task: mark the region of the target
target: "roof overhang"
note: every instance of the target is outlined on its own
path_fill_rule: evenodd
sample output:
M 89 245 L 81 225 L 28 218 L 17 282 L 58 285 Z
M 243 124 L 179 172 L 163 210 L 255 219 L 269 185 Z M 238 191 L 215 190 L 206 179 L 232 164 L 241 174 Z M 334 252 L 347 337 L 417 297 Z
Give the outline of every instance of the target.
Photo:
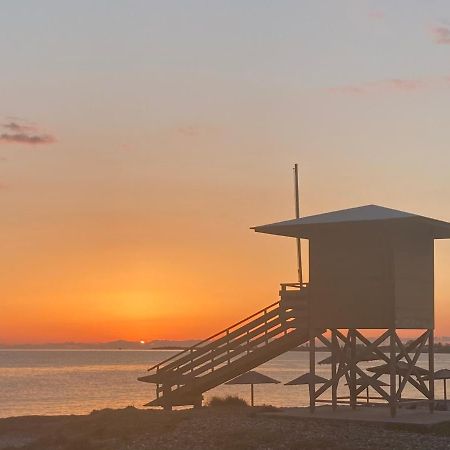
M 354 227 L 366 227 L 371 229 L 385 227 L 420 227 L 434 239 L 446 239 L 450 238 L 450 223 L 443 221 L 419 215 L 382 207 L 375 205 L 368 205 L 360 207 L 347 209 L 290 220 L 283 221 L 260 226 L 252 227 L 256 232 L 268 234 L 300 238 L 309 238 L 313 235 L 323 232 L 332 231 L 342 231 L 346 229 L 354 229 Z

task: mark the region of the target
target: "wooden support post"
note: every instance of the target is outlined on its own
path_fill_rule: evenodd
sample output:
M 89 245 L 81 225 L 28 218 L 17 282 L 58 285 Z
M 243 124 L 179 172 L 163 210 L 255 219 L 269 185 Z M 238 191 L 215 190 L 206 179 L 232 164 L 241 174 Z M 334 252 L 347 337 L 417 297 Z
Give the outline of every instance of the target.
M 311 377 L 309 385 L 310 407 L 310 412 L 314 414 L 315 408 L 315 385 L 314 381 L 315 375 L 315 336 L 314 331 L 311 327 L 309 330 L 309 344 L 310 366 L 310 371 Z
M 251 405 L 253 408 L 254 404 L 254 384 L 251 384 Z
M 338 340 L 337 339 L 336 332 L 333 328 L 331 331 L 332 351 L 332 365 L 331 369 L 332 373 L 331 375 L 333 383 L 332 386 L 332 408 L 335 412 L 337 408 L 337 388 L 338 384 L 337 371 L 337 360 L 339 348 Z
M 226 340 L 227 338 L 226 344 L 227 352 L 226 350 L 227 356 L 227 363 L 229 366 L 230 362 L 230 346 L 229 333 L 230 333 L 228 328 L 226 331 Z
M 445 410 L 447 410 L 447 379 L 442 380 L 444 381 L 444 396 L 445 406 Z
M 400 383 L 397 392 L 397 398 L 399 402 L 401 399 L 401 393 L 408 382 L 414 386 L 418 390 L 429 400 L 429 389 L 416 371 L 415 366 L 420 356 L 422 349 L 427 342 L 429 334 L 428 330 L 414 341 L 410 342 L 407 346 L 403 345 L 398 335 L 395 336 L 397 345 L 399 349 L 399 353 L 396 357 L 397 362 L 401 360 L 404 357 L 407 361 L 409 368 L 403 376 L 403 380 L 399 374 L 399 381 Z M 410 376 L 413 375 L 417 377 L 417 382 Z M 410 357 L 410 353 L 414 353 L 413 359 Z
M 266 346 L 268 343 L 268 339 L 267 334 L 268 330 L 267 313 L 267 309 L 264 309 L 264 332 L 265 342 Z
M 390 331 L 390 339 L 389 343 L 390 355 L 390 363 L 389 361 L 390 369 L 390 401 L 389 399 L 390 407 L 390 411 L 391 417 L 395 417 L 397 410 L 396 382 L 396 367 L 397 363 L 396 358 L 396 342 L 395 337 L 396 331 L 393 327 Z
M 294 171 L 295 193 L 295 205 L 296 219 L 300 218 L 300 212 L 299 189 L 299 181 L 298 164 L 294 164 Z M 296 241 L 297 253 L 298 274 L 298 278 L 300 289 L 303 283 L 302 259 L 301 239 L 297 237 Z
M 350 381 L 349 385 L 350 393 L 350 405 L 352 409 L 356 409 L 357 402 L 356 395 L 356 370 L 355 365 L 357 364 L 356 353 L 356 334 L 353 329 L 349 329 L 348 335 L 350 342 Z
M 249 345 L 250 339 L 249 334 L 249 330 L 247 330 L 246 335 L 246 340 L 247 356 L 250 352 L 250 343 Z
M 434 330 L 429 328 L 428 333 L 429 333 L 428 338 L 428 345 L 429 367 L 429 398 L 430 404 L 429 402 L 430 413 L 434 412 L 435 401 L 434 384 Z
M 172 386 L 163 384 L 162 387 L 163 396 L 166 398 L 170 395 L 171 389 L 171 387 Z M 163 398 L 164 403 L 163 408 L 166 411 L 172 411 L 172 405 L 168 400 L 164 400 Z
M 310 411 L 314 411 L 316 403 L 321 402 L 331 403 L 334 412 L 342 401 L 337 392 L 340 378 L 345 376 L 349 391 L 347 402 L 354 410 L 359 403 L 364 403 L 364 390 L 365 392 L 365 403 L 369 406 L 372 399 L 384 400 L 389 404 L 391 417 L 395 417 L 399 408 L 402 391 L 407 383 L 414 387 L 429 400 L 431 413 L 434 407 L 434 375 L 433 330 L 428 329 L 418 338 L 405 345 L 400 339 L 395 328 L 389 328 L 380 336 L 373 341 L 369 341 L 356 329 L 348 329 L 346 336 L 338 329 L 330 329 L 331 338 L 327 339 L 323 335 L 317 337 L 331 352 L 331 377 L 317 389 L 310 384 L 309 388 L 310 398 Z M 384 389 L 376 384 L 381 372 L 369 376 L 358 364 L 359 354 L 356 349 L 358 340 L 365 346 L 362 351 L 362 355 L 373 353 L 387 364 L 390 385 L 390 389 Z M 422 379 L 416 364 L 427 341 L 429 346 L 429 365 L 430 383 L 428 387 Z M 309 328 L 310 374 L 315 375 L 315 349 L 314 328 Z M 407 369 L 399 373 L 399 363 L 404 357 Z M 331 387 L 331 399 L 324 400 L 320 398 Z M 360 377 L 363 381 L 360 386 L 356 385 L 356 377 Z M 387 344 L 388 350 L 386 354 L 381 347 Z M 370 391 L 375 390 L 377 397 L 372 397 Z M 446 388 L 444 384 L 444 396 L 446 397 Z M 344 345 L 341 349 L 341 341 Z
M 202 407 L 203 397 L 201 393 L 196 399 L 193 405 L 193 407 L 197 409 L 197 408 L 201 408 Z

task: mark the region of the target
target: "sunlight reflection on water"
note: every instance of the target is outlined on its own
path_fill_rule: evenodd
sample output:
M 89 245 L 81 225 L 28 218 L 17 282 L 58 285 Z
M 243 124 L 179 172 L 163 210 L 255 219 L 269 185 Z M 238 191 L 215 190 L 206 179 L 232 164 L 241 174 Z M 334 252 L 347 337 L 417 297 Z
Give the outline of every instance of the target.
M 132 405 L 139 407 L 154 398 L 154 385 L 137 382 L 136 378 L 145 374 L 148 367 L 172 355 L 173 351 L 133 351 L 129 350 L 115 351 L 102 351 L 68 350 L 64 351 L 22 350 L 20 351 L 0 351 L 0 417 L 35 414 L 80 414 L 107 407 L 116 408 Z M 308 401 L 308 386 L 286 386 L 279 384 L 255 386 L 255 400 L 257 404 L 272 404 L 278 406 L 305 406 Z M 257 370 L 284 383 L 308 371 L 309 365 L 308 354 L 304 352 L 288 352 L 260 366 Z M 206 400 L 214 395 L 234 394 L 249 399 L 249 386 L 226 386 L 222 385 L 204 394 Z M 450 366 L 450 354 L 436 354 L 435 359 L 436 370 Z M 326 378 L 329 377 L 330 365 L 317 365 L 317 374 Z M 436 398 L 442 397 L 442 383 L 436 382 Z M 421 356 L 418 365 L 426 367 L 426 356 Z M 377 366 L 377 362 L 362 363 L 362 367 Z M 417 396 L 413 390 L 405 391 L 405 396 Z M 325 358 L 329 353 L 318 353 L 318 360 Z

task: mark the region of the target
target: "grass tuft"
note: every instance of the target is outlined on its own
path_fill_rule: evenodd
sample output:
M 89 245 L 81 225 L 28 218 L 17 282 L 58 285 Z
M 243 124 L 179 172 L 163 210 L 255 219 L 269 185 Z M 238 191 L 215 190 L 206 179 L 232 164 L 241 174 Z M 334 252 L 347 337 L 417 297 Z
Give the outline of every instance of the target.
M 214 407 L 247 407 L 248 403 L 243 399 L 237 396 L 227 395 L 229 396 L 223 397 L 219 397 L 215 396 L 211 398 L 207 404 L 207 406 Z

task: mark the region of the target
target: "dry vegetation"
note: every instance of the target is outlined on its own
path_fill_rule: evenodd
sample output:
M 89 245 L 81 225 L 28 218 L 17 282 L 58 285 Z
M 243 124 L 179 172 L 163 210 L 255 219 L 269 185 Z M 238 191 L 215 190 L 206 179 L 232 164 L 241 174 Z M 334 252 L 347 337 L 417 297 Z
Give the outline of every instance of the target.
M 249 406 L 247 402 L 243 399 L 237 396 L 227 395 L 229 396 L 223 397 L 219 397 L 215 396 L 210 399 L 208 403 L 208 406 L 213 407 L 247 407 Z

